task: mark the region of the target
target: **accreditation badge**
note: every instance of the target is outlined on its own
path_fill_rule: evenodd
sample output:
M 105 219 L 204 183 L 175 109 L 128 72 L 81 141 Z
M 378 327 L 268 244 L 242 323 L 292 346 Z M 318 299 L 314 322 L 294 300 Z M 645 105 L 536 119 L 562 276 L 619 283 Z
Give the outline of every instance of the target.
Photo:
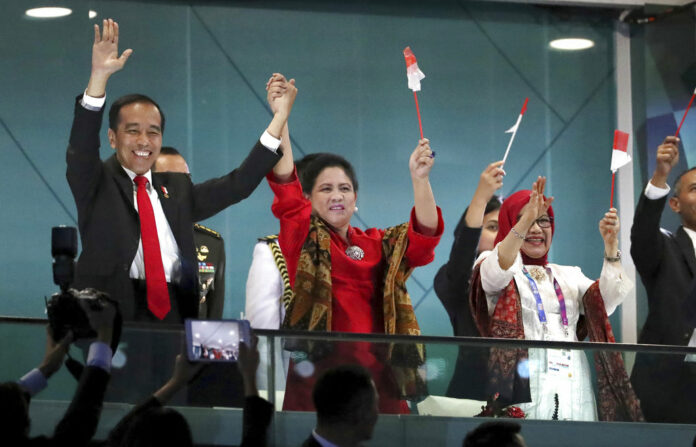
M 546 349 L 547 363 L 547 374 L 554 377 L 563 378 L 572 378 L 572 352 L 568 349 Z

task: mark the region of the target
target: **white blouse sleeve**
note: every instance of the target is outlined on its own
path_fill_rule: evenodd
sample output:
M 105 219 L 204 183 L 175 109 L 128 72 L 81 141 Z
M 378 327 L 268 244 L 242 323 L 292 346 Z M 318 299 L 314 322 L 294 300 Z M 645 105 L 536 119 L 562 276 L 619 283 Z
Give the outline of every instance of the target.
M 599 281 L 599 285 L 600 291 L 605 303 L 605 307 L 608 315 L 611 315 L 622 302 L 635 285 L 632 282 L 625 273 L 621 262 L 609 262 L 605 260 L 604 261 Z
M 283 291 L 283 285 L 282 278 L 276 264 L 270 247 L 264 242 L 258 242 L 254 248 L 253 257 L 246 284 L 246 297 L 245 314 L 252 327 L 258 329 L 279 329 L 281 322 L 281 298 Z
M 599 288 L 604 301 L 607 314 L 611 315 L 622 302 L 633 287 L 633 283 L 625 274 L 621 263 L 609 263 L 605 259 L 599 280 Z M 581 299 L 594 281 L 583 274 L 579 267 L 573 267 L 575 280 L 578 285 L 578 295 Z M 583 308 L 582 313 L 585 313 Z
M 481 264 L 480 270 L 482 286 L 487 296 L 488 308 L 490 314 L 492 314 L 500 294 L 507 286 L 513 278 L 515 274 L 522 271 L 522 263 L 521 256 L 518 254 L 512 266 L 508 270 L 504 270 L 499 266 L 498 249 L 497 245 L 485 258 Z

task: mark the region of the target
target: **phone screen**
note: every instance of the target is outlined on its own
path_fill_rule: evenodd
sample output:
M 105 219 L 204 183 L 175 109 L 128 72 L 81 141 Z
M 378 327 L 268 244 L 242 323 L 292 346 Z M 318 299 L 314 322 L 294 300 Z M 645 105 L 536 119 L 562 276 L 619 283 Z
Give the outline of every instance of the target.
M 239 355 L 239 344 L 249 342 L 249 322 L 245 320 L 203 320 L 187 319 L 185 323 L 188 360 L 196 362 L 236 362 Z

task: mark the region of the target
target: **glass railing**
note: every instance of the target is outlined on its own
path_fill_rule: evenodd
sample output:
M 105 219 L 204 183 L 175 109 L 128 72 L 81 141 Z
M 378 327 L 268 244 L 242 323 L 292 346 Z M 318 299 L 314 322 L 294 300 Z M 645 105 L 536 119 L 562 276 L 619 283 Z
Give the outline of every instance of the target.
M 651 428 L 649 433 L 693 439 L 693 426 L 683 430 L 656 424 L 606 424 L 602 422 L 652 422 L 668 420 L 684 424 L 696 419 L 692 401 L 688 400 L 696 388 L 696 348 L 666 346 L 422 336 L 387 336 L 371 334 L 319 333 L 258 330 L 260 362 L 257 372 L 258 393 L 277 407 L 272 430 L 274 445 L 299 445 L 314 425 L 311 388 L 322 372 L 334 366 L 357 363 L 369 370 L 379 391 L 381 416 L 372 445 L 387 445 L 399 438 L 411 446 L 418 439 L 437 445 L 461 445 L 463 432 L 452 436 L 451 424 L 472 427 L 481 421 L 473 416 L 518 418 L 526 424 L 548 424 L 558 421 L 596 422 L 599 431 L 613 430 L 612 426 Z M 167 381 L 172 374 L 175 356 L 184 349 L 184 331 L 180 326 L 126 324 L 113 362 L 112 376 L 97 437 L 103 438 L 133 404 L 144 400 Z M 168 403 L 181 411 L 190 422 L 196 441 L 209 445 L 238 444 L 245 390 L 235 363 L 212 364 Z M 4 343 L 0 355 L 0 381 L 14 381 L 41 362 L 46 336 L 44 319 L 0 318 L 0 335 Z M 77 382 L 64 367 L 49 380 L 49 386 L 31 400 L 32 434 L 50 433 L 72 398 Z M 629 377 L 648 364 L 650 373 L 636 390 L 630 385 Z M 88 343 L 76 342 L 69 352 L 72 358 L 83 362 Z M 642 413 L 636 397 L 657 406 L 658 413 Z M 445 421 L 451 429 L 435 429 Z M 408 432 L 421 425 L 416 434 Z

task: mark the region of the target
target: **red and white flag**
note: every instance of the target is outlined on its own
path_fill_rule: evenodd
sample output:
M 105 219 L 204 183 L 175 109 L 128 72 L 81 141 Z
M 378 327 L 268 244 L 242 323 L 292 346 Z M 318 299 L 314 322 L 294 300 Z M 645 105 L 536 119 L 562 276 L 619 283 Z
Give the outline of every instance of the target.
M 425 78 L 424 73 L 419 69 L 416 58 L 412 51 L 410 47 L 406 47 L 403 51 L 407 67 L 408 87 L 415 92 L 421 90 L 421 86 L 420 81 Z
M 511 128 L 505 131 L 505 133 L 513 133 L 509 141 L 503 160 L 503 164 L 504 164 L 509 153 L 510 149 L 515 137 L 517 131 L 521 122 L 522 118 L 526 111 L 528 102 L 528 98 L 526 98 L 516 122 Z
M 611 163 L 611 171 L 613 172 L 632 161 L 627 152 L 629 134 L 615 129 Z

